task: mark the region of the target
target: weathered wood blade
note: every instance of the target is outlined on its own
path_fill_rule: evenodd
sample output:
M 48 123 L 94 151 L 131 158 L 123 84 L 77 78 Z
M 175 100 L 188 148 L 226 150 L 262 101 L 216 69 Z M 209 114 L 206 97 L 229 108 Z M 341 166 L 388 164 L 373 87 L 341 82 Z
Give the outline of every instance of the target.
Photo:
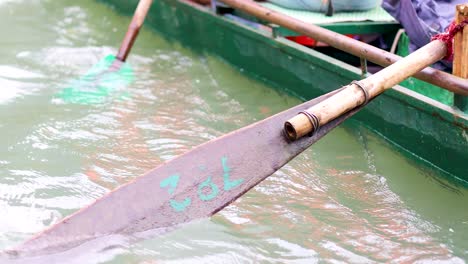
M 87 207 L 64 219 L 18 247 L 16 252 L 34 252 L 51 253 L 68 249 L 96 237 L 112 234 L 130 234 L 157 228 L 167 228 L 196 219 L 211 216 L 232 202 L 280 168 L 293 158 L 329 132 L 360 109 L 356 109 L 321 127 L 312 137 L 305 137 L 293 142 L 288 142 L 283 131 L 284 121 L 302 111 L 331 96 L 335 91 L 282 112 L 266 119 L 203 144 L 186 153 L 171 160 L 111 192 Z

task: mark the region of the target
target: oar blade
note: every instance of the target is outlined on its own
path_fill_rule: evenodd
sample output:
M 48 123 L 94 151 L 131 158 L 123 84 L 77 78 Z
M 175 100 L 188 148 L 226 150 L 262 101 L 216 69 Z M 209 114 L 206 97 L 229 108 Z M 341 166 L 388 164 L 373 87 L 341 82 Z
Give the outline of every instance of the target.
M 90 205 L 67 218 L 20 246 L 18 250 L 54 252 L 69 248 L 99 236 L 118 233 L 132 233 L 154 229 L 170 227 L 196 219 L 210 216 L 226 206 L 280 168 L 290 160 L 359 110 L 355 109 L 319 129 L 312 137 L 305 137 L 290 143 L 283 134 L 283 122 L 289 118 L 317 103 L 331 96 L 332 92 L 261 121 L 206 143 L 156 168 L 115 190 Z
M 83 76 L 80 79 L 70 82 L 68 86 L 55 95 L 54 99 L 56 102 L 63 103 L 82 104 L 86 105 L 103 103 L 118 99 L 123 99 L 129 96 L 127 89 L 128 85 L 133 82 L 134 78 L 133 71 L 129 64 L 120 61 L 112 55 L 108 55 L 96 64 Z

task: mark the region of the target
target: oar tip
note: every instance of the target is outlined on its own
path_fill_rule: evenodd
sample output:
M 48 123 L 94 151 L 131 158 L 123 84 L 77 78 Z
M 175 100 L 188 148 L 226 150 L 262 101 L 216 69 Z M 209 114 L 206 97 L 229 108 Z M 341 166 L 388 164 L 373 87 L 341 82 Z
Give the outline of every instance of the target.
M 317 130 L 320 124 L 319 118 L 315 115 L 306 110 L 300 112 L 295 116 L 286 121 L 284 125 L 284 131 L 287 137 L 290 141 L 294 141 L 306 135 L 310 135 Z
M 287 121 L 286 121 L 284 125 L 284 131 L 287 138 L 291 141 L 295 141 L 297 138 L 297 133 L 295 128 L 291 122 Z

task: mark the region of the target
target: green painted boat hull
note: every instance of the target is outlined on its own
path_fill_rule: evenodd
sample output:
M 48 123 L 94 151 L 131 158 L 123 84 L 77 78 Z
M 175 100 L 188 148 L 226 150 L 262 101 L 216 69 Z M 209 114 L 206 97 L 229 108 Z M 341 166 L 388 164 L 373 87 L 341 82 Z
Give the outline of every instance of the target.
M 296 44 L 283 38 L 272 38 L 271 32 L 246 26 L 213 13 L 208 9 L 183 0 L 156 0 L 148 15 L 147 24 L 167 38 L 181 43 L 200 53 L 207 52 L 214 54 L 236 67 L 243 69 L 244 73 L 266 82 L 270 85 L 306 100 L 319 96 L 361 78 L 361 70 L 318 52 Z M 361 122 L 401 148 L 404 155 L 418 156 L 415 160 L 427 162 L 446 172 L 448 177 L 465 186 L 468 182 L 468 115 L 460 111 L 401 86 L 397 86 L 378 97 L 353 118 Z M 100 0 L 114 5 L 121 13 L 132 14 L 138 0 Z

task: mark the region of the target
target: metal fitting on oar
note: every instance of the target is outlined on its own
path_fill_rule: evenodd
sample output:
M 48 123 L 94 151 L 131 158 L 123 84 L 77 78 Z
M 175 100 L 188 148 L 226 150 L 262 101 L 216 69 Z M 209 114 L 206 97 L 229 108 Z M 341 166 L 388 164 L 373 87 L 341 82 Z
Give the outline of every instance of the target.
M 320 126 L 320 121 L 318 117 L 314 114 L 307 111 L 301 111 L 297 115 L 285 122 L 284 129 L 285 133 L 289 140 L 293 141 L 298 139 L 308 134 L 311 136 L 314 132 L 318 130 Z
M 290 141 L 294 141 L 306 135 L 312 136 L 319 128 L 321 124 L 325 124 L 334 119 L 341 114 L 346 112 L 360 105 L 366 105 L 371 98 L 369 91 L 362 82 L 354 81 L 340 92 L 337 99 L 335 94 L 333 99 L 325 100 L 319 104 L 298 113 L 298 114 L 284 123 L 284 131 L 287 137 Z M 348 106 L 343 107 L 342 103 L 345 99 L 354 97 L 360 91 L 362 91 L 364 99 L 361 104 L 350 103 Z M 358 87 L 357 91 L 354 87 Z
M 363 101 L 362 105 L 366 105 L 369 101 L 370 97 L 368 89 L 363 86 L 363 84 L 358 81 L 355 80 L 350 83 L 353 84 L 357 86 L 357 87 L 361 89 L 364 95 L 364 103 Z

